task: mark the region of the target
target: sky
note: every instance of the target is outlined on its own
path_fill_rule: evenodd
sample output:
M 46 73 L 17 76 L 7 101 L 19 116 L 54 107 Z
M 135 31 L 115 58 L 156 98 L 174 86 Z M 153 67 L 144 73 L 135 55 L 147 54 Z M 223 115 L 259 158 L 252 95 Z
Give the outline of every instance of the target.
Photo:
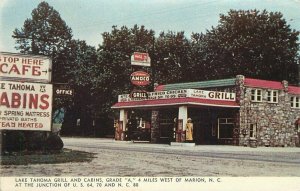
M 144 25 L 146 29 L 150 29 L 154 30 L 156 35 L 163 31 L 176 31 L 174 32 L 184 31 L 188 39 L 193 32 L 205 32 L 218 24 L 219 14 L 226 14 L 230 9 L 243 10 L 256 9 L 261 10 L 265 9 L 269 12 L 281 12 L 291 28 L 300 31 L 300 0 L 45 0 L 51 6 L 59 12 L 61 17 L 72 30 L 73 38 L 76 39 L 85 40 L 89 45 L 97 47 L 102 43 L 102 38 L 101 34 L 105 32 L 111 32 L 113 24 L 119 27 L 124 26 L 131 28 L 136 24 L 139 26 Z M 13 33 L 14 29 L 23 27 L 24 22 L 27 18 L 31 18 L 31 13 L 33 9 L 37 7 L 41 0 L 0 0 L 0 51 L 7 52 L 18 52 L 15 48 L 15 40 L 11 37 Z

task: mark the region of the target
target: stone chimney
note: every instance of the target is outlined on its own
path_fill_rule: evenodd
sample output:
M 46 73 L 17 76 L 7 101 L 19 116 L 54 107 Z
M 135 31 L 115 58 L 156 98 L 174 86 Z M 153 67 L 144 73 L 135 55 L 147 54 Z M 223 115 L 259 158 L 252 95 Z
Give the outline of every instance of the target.
M 285 92 L 288 92 L 288 81 L 284 80 L 282 82 L 283 87 Z

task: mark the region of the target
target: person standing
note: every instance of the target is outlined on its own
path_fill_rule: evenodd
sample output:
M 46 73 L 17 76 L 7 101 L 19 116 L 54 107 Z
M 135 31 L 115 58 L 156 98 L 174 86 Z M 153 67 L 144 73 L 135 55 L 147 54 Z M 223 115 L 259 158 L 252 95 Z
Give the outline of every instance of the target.
M 193 140 L 193 126 L 192 119 L 190 118 L 187 119 L 186 130 L 186 141 L 188 142 L 192 142 Z

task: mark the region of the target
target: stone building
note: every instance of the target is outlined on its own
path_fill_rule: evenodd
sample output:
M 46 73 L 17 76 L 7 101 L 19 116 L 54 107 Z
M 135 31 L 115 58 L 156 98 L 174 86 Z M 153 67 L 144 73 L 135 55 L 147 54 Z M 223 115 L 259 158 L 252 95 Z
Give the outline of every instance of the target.
M 161 85 L 157 86 L 154 92 L 148 92 L 147 97 L 135 98 L 130 98 L 129 94 L 119 95 L 118 102 L 111 107 L 119 111 L 119 118 L 115 122 L 116 131 L 115 136 L 116 140 L 141 140 L 156 143 L 162 143 L 185 142 L 187 118 L 191 118 L 193 123 L 193 141 L 197 144 L 216 144 L 250 146 L 299 146 L 299 139 L 300 131 L 299 127 L 300 119 L 300 87 L 289 85 L 287 81 L 279 82 L 248 78 L 238 74 L 236 78 L 185 83 Z

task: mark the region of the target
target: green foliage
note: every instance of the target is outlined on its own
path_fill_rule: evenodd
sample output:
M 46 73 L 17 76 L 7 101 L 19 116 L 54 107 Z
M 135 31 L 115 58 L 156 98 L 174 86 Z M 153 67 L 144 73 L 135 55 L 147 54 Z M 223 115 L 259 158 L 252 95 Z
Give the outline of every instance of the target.
M 67 107 L 67 116 L 73 120 L 80 118 L 84 127 L 91 126 L 91 119 L 104 118 L 108 121 L 114 116 L 111 106 L 116 103 L 119 94 L 129 93 L 135 87 L 131 86 L 129 75 L 136 70 L 144 70 L 151 74 L 152 82 L 162 84 L 234 77 L 239 74 L 249 77 L 280 81 L 285 79 L 296 84 L 297 74 L 297 64 L 299 47 L 298 40 L 299 32 L 292 30 L 283 17 L 282 13 L 253 10 L 245 11 L 230 10 L 227 15 L 220 15 L 219 24 L 205 33 L 193 33 L 190 40 L 186 38 L 184 32 L 161 32 L 156 39 L 154 30 L 135 25 L 131 28 L 113 26 L 111 31 L 102 34 L 103 39 L 97 50 L 89 45 L 84 41 L 72 39 L 72 31 L 61 18 L 58 12 L 45 2 L 41 2 L 32 12 L 32 18 L 26 19 L 22 28 L 15 30 L 13 36 L 16 40 L 16 48 L 23 53 L 49 55 L 53 60 L 53 82 L 69 83 L 75 90 L 75 97 L 70 99 L 62 98 L 55 98 L 55 108 Z M 133 52 L 148 52 L 151 58 L 151 68 L 145 67 L 131 67 L 130 58 Z M 153 83 L 146 90 L 152 91 Z M 76 122 L 65 122 L 71 125 Z
M 162 32 L 159 36 L 155 43 L 155 60 L 152 64 L 155 70 L 154 76 L 153 80 L 157 83 L 161 84 L 172 83 L 184 82 L 185 81 L 192 80 L 189 74 L 190 66 L 190 61 L 189 57 L 190 53 L 190 44 L 188 39 L 184 36 L 184 32 L 179 32 L 177 33 L 170 31 L 166 33 Z
M 54 134 L 50 134 L 47 138 L 45 142 L 45 149 L 49 151 L 60 151 L 62 150 L 64 145 L 62 140 L 58 135 Z
M 32 18 L 26 19 L 22 28 L 20 29 L 15 29 L 13 32 L 13 36 L 16 40 L 16 49 L 22 53 L 48 56 L 52 58 L 53 70 L 52 74 L 53 81 L 58 82 L 62 82 L 66 81 L 66 71 L 64 67 L 68 61 L 68 45 L 72 38 L 72 32 L 70 28 L 66 25 L 65 21 L 61 19 L 60 14 L 45 2 L 41 2 L 38 7 L 33 10 L 31 14 Z
M 136 24 L 133 28 L 129 29 L 125 26 L 118 29 L 115 25 L 110 33 L 103 33 L 103 44 L 99 48 L 97 52 L 98 58 L 98 68 L 94 70 L 101 73 L 95 77 L 95 82 L 92 87 L 93 93 L 97 102 L 103 106 L 98 108 L 98 112 L 103 113 L 111 112 L 110 108 L 112 104 L 116 102 L 119 94 L 124 93 L 129 93 L 132 88 L 129 76 L 133 71 L 131 68 L 130 58 L 133 52 L 146 52 L 151 53 L 153 46 L 154 32 L 151 30 L 147 30 L 144 26 L 138 27 Z
M 242 74 L 249 77 L 273 80 L 288 80 L 291 82 L 296 82 L 297 70 L 297 61 L 298 57 L 297 53 L 299 50 L 299 44 L 297 44 L 299 32 L 290 29 L 290 27 L 286 22 L 281 13 L 277 12 L 271 12 L 269 13 L 265 10 L 261 12 L 257 10 L 239 11 L 232 10 L 226 15 L 221 15 L 219 25 L 209 31 L 204 35 L 194 34 L 193 37 L 197 40 L 193 51 L 201 53 L 200 59 L 204 60 L 206 65 L 204 73 L 210 74 L 212 78 L 218 78 L 233 77 L 238 74 Z
M 5 131 L 3 133 L 2 151 L 13 152 L 19 151 L 23 151 L 26 147 L 26 141 L 24 133 L 20 131 Z
M 42 151 L 44 148 L 46 137 L 46 133 L 44 132 L 37 131 L 34 131 L 30 132 L 26 132 L 27 138 L 27 146 L 26 146 L 28 151 Z
M 58 52 L 62 49 L 66 47 L 66 42 L 70 40 L 72 36 L 71 34 L 71 30 L 61 18 L 58 12 L 51 7 L 47 2 L 41 2 L 32 12 L 32 18 L 25 20 L 23 28 L 19 29 L 15 29 L 13 33 L 13 37 L 16 38 L 16 42 L 18 45 L 16 48 L 20 50 L 22 53 L 26 53 L 46 55 L 50 56 Z

